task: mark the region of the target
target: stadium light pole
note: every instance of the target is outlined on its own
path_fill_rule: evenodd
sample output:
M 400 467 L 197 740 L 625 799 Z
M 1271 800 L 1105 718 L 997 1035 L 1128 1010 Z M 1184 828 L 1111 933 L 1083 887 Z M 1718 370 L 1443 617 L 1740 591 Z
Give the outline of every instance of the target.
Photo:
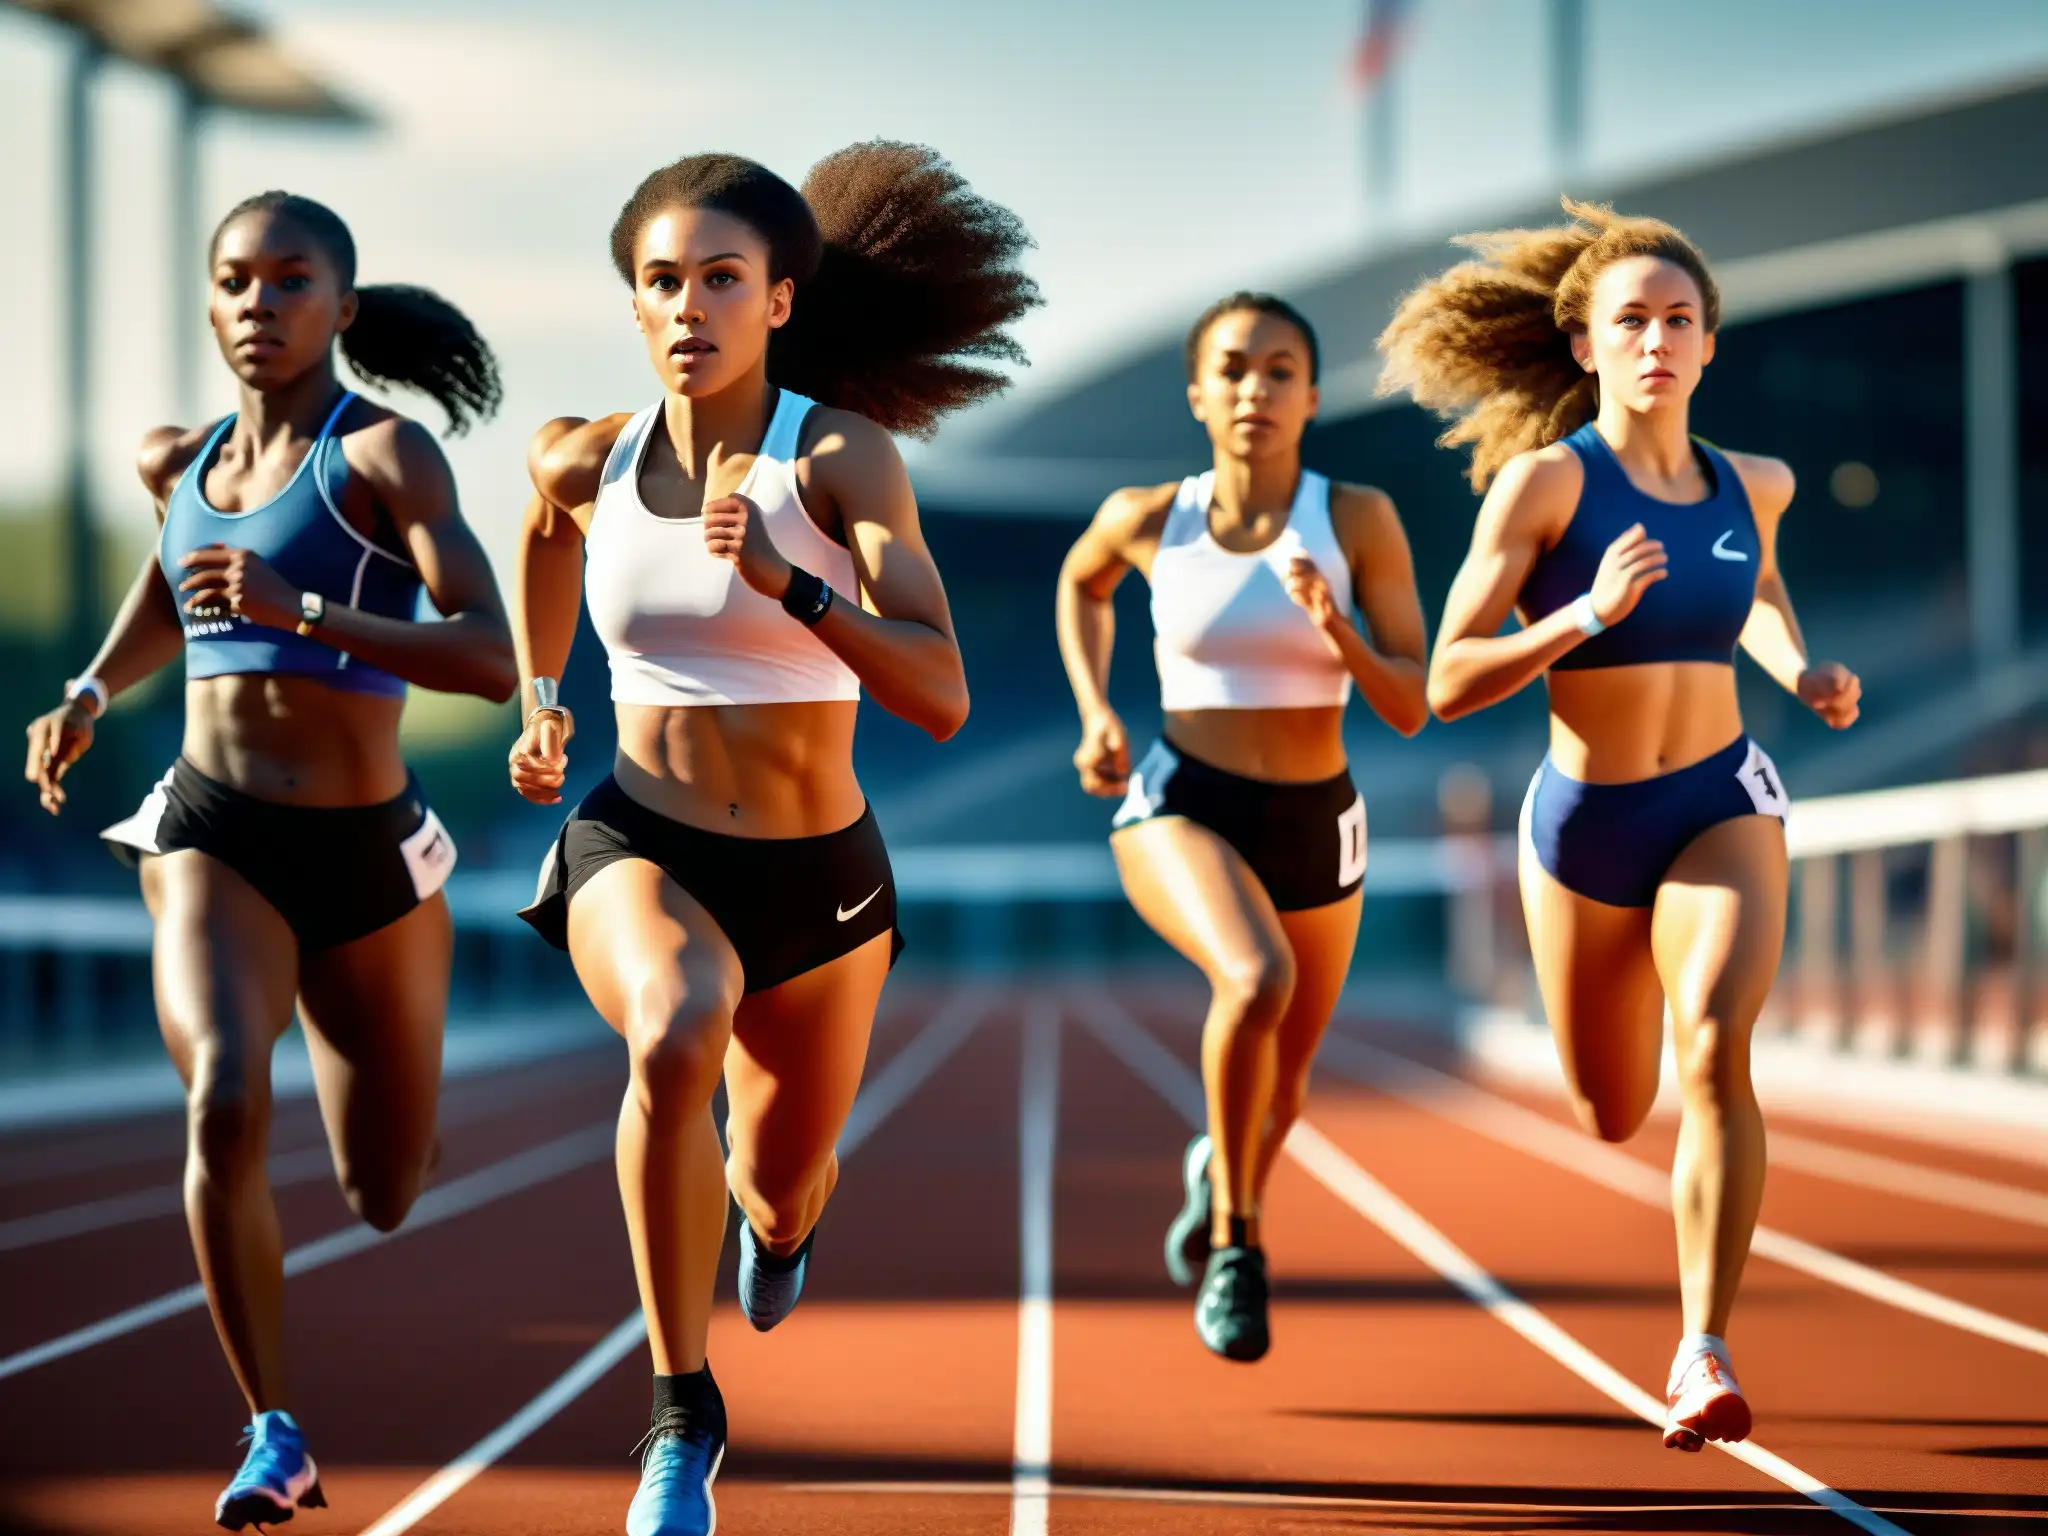
M 60 426 L 62 506 L 67 601 L 64 628 L 70 661 L 80 666 L 96 642 L 100 577 L 97 527 L 91 510 L 90 437 L 93 367 L 94 157 L 96 150 L 91 98 L 106 51 L 95 37 L 81 33 L 66 63 L 57 139 L 59 201 L 59 282 L 62 293 L 63 409 Z
M 173 356 L 173 392 L 179 421 L 195 423 L 200 411 L 200 370 L 203 327 L 199 299 L 206 287 L 203 255 L 200 247 L 201 135 L 205 120 L 205 104 L 189 83 L 181 80 L 177 85 L 171 152 L 171 200 L 170 321 Z
M 1966 550 L 1971 635 L 1977 671 L 1986 674 L 2019 654 L 2021 626 L 2021 583 L 2019 486 L 2021 453 L 2018 391 L 2017 318 L 2011 261 L 2001 243 L 1988 235 L 1974 257 L 1964 285 L 1964 383 Z
M 1550 0 L 1551 95 L 1551 146 L 1554 169 L 1560 182 L 1568 185 L 1583 165 L 1585 126 L 1584 91 L 1585 87 L 1586 22 L 1584 0 Z

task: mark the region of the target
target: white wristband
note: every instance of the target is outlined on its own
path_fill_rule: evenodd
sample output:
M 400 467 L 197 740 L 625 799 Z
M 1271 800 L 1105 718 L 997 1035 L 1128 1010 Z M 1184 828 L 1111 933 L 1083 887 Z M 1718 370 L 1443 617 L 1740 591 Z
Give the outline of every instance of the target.
M 568 709 L 560 701 L 558 679 L 538 675 L 532 681 L 534 705 L 527 715 L 524 724 L 530 724 L 534 717 L 543 713 L 552 713 L 566 720 L 569 715 Z
M 89 695 L 94 699 L 94 718 L 106 714 L 110 702 L 109 693 L 103 681 L 94 674 L 66 680 L 64 687 L 64 696 L 68 703 Z
M 1608 627 L 1595 613 L 1590 592 L 1580 595 L 1572 604 L 1570 610 L 1576 626 L 1588 637 L 1599 635 Z

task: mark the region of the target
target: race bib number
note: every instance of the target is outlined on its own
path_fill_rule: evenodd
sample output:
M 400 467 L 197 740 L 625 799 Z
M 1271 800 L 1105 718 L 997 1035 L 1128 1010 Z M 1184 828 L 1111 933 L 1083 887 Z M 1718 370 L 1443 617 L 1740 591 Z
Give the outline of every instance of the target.
M 1367 865 L 1367 837 L 1366 806 L 1361 794 L 1338 819 L 1338 830 L 1340 842 L 1338 880 L 1339 887 L 1348 887 L 1363 880 Z
M 442 888 L 456 864 L 456 849 L 452 839 L 432 809 L 427 807 L 422 825 L 400 843 L 400 850 L 411 878 L 416 898 L 423 902 Z

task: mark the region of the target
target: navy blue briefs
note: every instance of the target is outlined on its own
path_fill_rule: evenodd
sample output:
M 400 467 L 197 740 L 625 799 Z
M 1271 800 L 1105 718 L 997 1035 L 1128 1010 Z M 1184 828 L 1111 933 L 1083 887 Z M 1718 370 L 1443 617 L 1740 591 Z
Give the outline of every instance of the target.
M 1622 907 L 1650 907 L 1671 865 L 1700 834 L 1722 822 L 1753 814 L 1784 818 L 1790 805 L 1774 764 L 1756 743 L 1745 735 L 1714 755 L 1679 770 L 1650 779 L 1610 784 L 1585 783 L 1564 775 L 1547 755 L 1531 783 L 1521 815 L 1521 837 L 1543 868 L 1565 888 L 1595 901 Z

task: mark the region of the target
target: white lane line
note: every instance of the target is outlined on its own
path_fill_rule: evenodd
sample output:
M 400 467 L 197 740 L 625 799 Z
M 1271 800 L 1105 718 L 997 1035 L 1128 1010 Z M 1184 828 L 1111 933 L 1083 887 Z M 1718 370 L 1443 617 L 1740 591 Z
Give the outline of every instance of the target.
M 183 1213 L 182 1185 L 165 1184 L 0 1222 L 0 1252 L 9 1252 L 146 1220 Z M 273 1191 L 331 1176 L 334 1162 L 327 1146 L 305 1148 L 271 1157 L 268 1164 L 268 1181 Z
M 2048 1193 L 1842 1147 L 1774 1130 L 1769 1135 L 1770 1160 L 1797 1171 L 1843 1183 L 2041 1227 L 2048 1227 Z
M 1018 1351 L 1010 1525 L 1011 1536 L 1047 1536 L 1051 1470 L 1053 1338 L 1053 1183 L 1058 1114 L 1060 1031 L 1059 1008 L 1049 999 L 1038 999 L 1027 1012 L 1023 1033 L 1024 1058 L 1020 1089 L 1020 1242 L 1021 1258 Z
M 1321 1057 L 1342 1073 L 1520 1152 L 1555 1165 L 1644 1204 L 1668 1211 L 1670 1200 L 1669 1174 L 1542 1114 L 1416 1062 L 1345 1037 L 1326 1036 Z M 1935 1292 L 1760 1223 L 1753 1236 L 1751 1252 L 1893 1308 L 2048 1358 L 2048 1332 Z
M 1514 1295 L 1411 1207 L 1405 1204 L 1305 1119 L 1297 1122 L 1284 1145 L 1287 1153 L 1326 1188 L 1466 1295 L 1472 1302 L 1619 1405 L 1661 1429 L 1665 1405 L 1592 1352 L 1538 1310 Z M 1124 1064 L 1198 1127 L 1205 1115 L 1200 1079 L 1140 1025 L 1108 993 L 1097 990 L 1084 995 L 1082 1020 Z M 1719 1449 L 1875 1536 L 1908 1536 L 1901 1528 L 1750 1440 L 1737 1443 L 1712 1442 Z
M 403 1227 L 388 1235 L 360 1223 L 289 1250 L 284 1257 L 285 1276 L 298 1275 L 422 1230 L 604 1158 L 611 1153 L 616 1128 L 609 1119 L 499 1161 L 473 1173 L 427 1191 L 417 1202 Z M 136 1331 L 152 1324 L 205 1306 L 204 1290 L 196 1282 L 0 1360 L 0 1381 Z
M 543 1426 L 640 1345 L 645 1339 L 645 1315 L 637 1308 L 564 1373 L 504 1423 L 456 1457 L 361 1532 L 361 1536 L 402 1536 Z M 846 1158 L 958 1048 L 993 1007 L 993 997 L 980 990 L 953 995 L 931 1020 L 863 1089 L 852 1108 L 838 1144 L 840 1158 Z

